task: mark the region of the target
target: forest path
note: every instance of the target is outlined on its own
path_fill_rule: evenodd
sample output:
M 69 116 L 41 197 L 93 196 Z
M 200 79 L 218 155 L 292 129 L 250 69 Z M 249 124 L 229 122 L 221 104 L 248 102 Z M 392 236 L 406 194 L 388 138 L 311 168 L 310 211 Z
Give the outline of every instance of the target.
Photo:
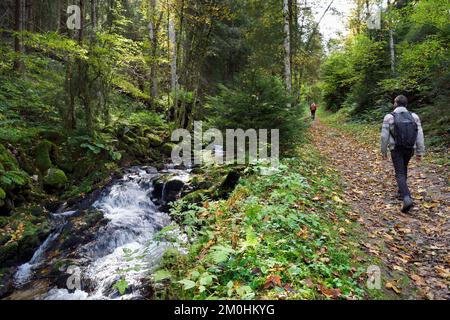
M 365 145 L 339 129 L 332 128 L 316 120 L 311 129 L 314 145 L 319 151 L 340 174 L 344 188 L 344 201 L 350 205 L 358 216 L 360 223 L 368 235 L 362 246 L 371 254 L 379 258 L 384 265 L 382 269 L 386 280 L 385 287 L 397 293 L 399 298 L 442 299 L 450 299 L 449 287 L 450 281 L 450 225 L 449 221 L 450 203 L 450 189 L 448 185 L 448 175 L 443 168 L 425 163 L 419 164 L 414 159 L 411 164 L 409 185 L 416 204 L 415 208 L 408 214 L 400 213 L 401 203 L 396 198 L 397 188 L 391 162 L 382 160 L 378 145 Z

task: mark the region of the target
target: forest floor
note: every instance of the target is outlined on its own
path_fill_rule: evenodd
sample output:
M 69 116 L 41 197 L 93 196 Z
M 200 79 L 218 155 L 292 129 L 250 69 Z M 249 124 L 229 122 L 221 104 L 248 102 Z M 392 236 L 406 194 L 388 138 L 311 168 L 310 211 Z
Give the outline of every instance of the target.
M 448 170 L 444 164 L 440 164 L 431 156 L 421 163 L 412 160 L 409 183 L 416 205 L 409 214 L 400 213 L 401 204 L 396 198 L 397 189 L 392 165 L 390 161 L 383 161 L 379 151 L 378 128 L 359 125 L 347 125 L 326 117 L 322 121 L 317 119 L 311 128 L 312 143 L 331 167 L 339 172 L 344 188 L 343 201 L 350 205 L 367 235 L 360 243 L 363 248 L 380 262 L 385 289 L 392 291 L 401 299 L 417 298 L 422 299 L 450 299 L 449 287 L 450 283 L 450 256 L 448 250 L 450 246 L 450 225 L 449 221 L 450 203 L 450 194 Z

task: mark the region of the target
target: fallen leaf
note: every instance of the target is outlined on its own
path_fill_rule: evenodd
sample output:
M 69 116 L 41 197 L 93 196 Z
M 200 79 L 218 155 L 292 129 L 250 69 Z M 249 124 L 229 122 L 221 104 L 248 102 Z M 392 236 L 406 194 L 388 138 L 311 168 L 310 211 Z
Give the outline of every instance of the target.
M 441 266 L 435 266 L 435 269 L 439 275 L 440 276 L 445 279 L 446 279 L 450 278 L 450 270 L 445 268 Z
M 344 203 L 344 201 L 337 196 L 333 196 L 332 200 L 333 198 L 333 202 L 334 201 L 338 203 Z
M 297 292 L 293 289 L 292 288 L 289 284 L 287 284 L 284 286 L 284 290 L 285 288 L 286 292 L 291 293 L 295 293 Z
M 387 282 L 385 286 L 388 290 L 389 289 L 393 290 L 396 294 L 400 294 L 401 292 L 402 291 L 395 286 L 397 285 L 395 285 L 391 282 Z
M 280 276 L 272 275 L 270 275 L 267 279 L 265 285 L 264 284 L 264 289 L 267 289 L 277 287 L 282 287 L 281 279 Z
M 400 271 L 400 272 L 404 272 L 404 269 L 402 267 L 395 265 L 393 266 L 393 270 Z
M 305 278 L 302 282 L 309 288 L 313 288 L 314 286 L 314 284 L 312 280 L 308 278 L 306 280 Z
M 321 293 L 327 297 L 328 298 L 336 299 L 340 297 L 341 297 L 342 293 L 340 289 L 330 289 L 320 284 L 316 286 L 317 287 Z

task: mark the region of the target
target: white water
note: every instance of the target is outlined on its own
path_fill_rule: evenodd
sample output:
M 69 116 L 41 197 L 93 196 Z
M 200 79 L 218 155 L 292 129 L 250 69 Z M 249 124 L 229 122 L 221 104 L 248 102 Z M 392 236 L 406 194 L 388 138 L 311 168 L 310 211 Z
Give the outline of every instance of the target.
M 35 268 L 38 267 L 42 260 L 45 252 L 53 241 L 59 237 L 59 232 L 55 232 L 49 236 L 33 255 L 32 259 L 28 262 L 20 266 L 16 272 L 14 278 L 14 283 L 17 288 L 27 283 L 30 279 L 32 275 Z
M 166 249 L 173 244 L 157 242 L 152 239 L 158 231 L 172 223 L 168 215 L 160 211 L 151 200 L 150 194 L 153 189 L 152 181 L 158 176 L 157 171 L 136 169 L 112 187 L 108 194 L 104 196 L 95 203 L 93 207 L 103 212 L 109 222 L 99 230 L 96 240 L 78 249 L 78 253 L 90 263 L 78 266 L 81 271 L 81 284 L 83 288 L 83 281 L 88 281 L 90 292 L 82 291 L 80 287 L 74 292 L 64 289 L 53 288 L 44 298 L 50 300 L 69 300 L 92 299 L 96 300 L 109 299 L 124 299 L 139 298 L 141 293 L 142 281 L 157 265 Z M 60 233 L 53 233 L 36 252 L 31 261 L 21 266 L 16 274 L 16 283 L 19 287 L 30 280 L 34 268 L 41 263 L 45 252 L 53 241 L 58 237 Z M 114 285 L 121 279 L 125 279 L 130 289 L 124 296 L 118 295 Z M 176 236 L 182 240 L 181 231 L 175 230 Z M 186 180 L 186 173 L 180 171 L 181 179 Z M 68 213 L 63 213 L 59 216 L 71 215 Z M 171 174 L 177 171 L 170 170 Z

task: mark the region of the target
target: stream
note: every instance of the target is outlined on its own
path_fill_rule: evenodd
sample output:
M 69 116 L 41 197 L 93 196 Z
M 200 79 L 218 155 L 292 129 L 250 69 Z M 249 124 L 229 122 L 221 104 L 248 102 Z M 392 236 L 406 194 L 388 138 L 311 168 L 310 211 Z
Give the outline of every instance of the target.
M 169 215 L 159 208 L 165 203 L 167 182 L 163 184 L 161 194 L 155 197 L 156 180 L 165 177 L 169 180 L 186 183 L 189 179 L 189 170 L 178 170 L 169 168 L 159 172 L 155 168 L 145 167 L 128 169 L 122 179 L 116 181 L 108 188 L 104 190 L 89 209 L 103 213 L 103 224 L 94 232 L 88 232 L 84 239 L 90 239 L 72 248 L 69 254 L 70 265 L 60 270 L 64 277 L 58 282 L 56 278 L 42 276 L 49 269 L 54 268 L 55 258 L 62 250 L 57 248 L 62 244 L 61 235 L 70 232 L 68 228 L 81 213 L 77 210 L 68 210 L 52 214 L 52 219 L 55 225 L 54 230 L 33 255 L 32 259 L 18 268 L 14 276 L 14 292 L 11 299 L 19 299 L 21 292 L 28 292 L 36 287 L 43 286 L 43 290 L 38 290 L 30 296 L 34 299 L 55 300 L 71 300 L 90 299 L 95 300 L 118 299 L 143 299 L 145 295 L 149 275 L 158 265 L 164 252 L 170 247 L 175 247 L 179 250 L 183 250 L 179 245 L 161 240 L 155 240 L 154 237 L 159 231 L 173 223 Z M 172 237 L 178 238 L 177 244 L 187 240 L 178 227 L 170 231 Z M 124 292 L 119 293 L 117 283 L 125 284 Z

